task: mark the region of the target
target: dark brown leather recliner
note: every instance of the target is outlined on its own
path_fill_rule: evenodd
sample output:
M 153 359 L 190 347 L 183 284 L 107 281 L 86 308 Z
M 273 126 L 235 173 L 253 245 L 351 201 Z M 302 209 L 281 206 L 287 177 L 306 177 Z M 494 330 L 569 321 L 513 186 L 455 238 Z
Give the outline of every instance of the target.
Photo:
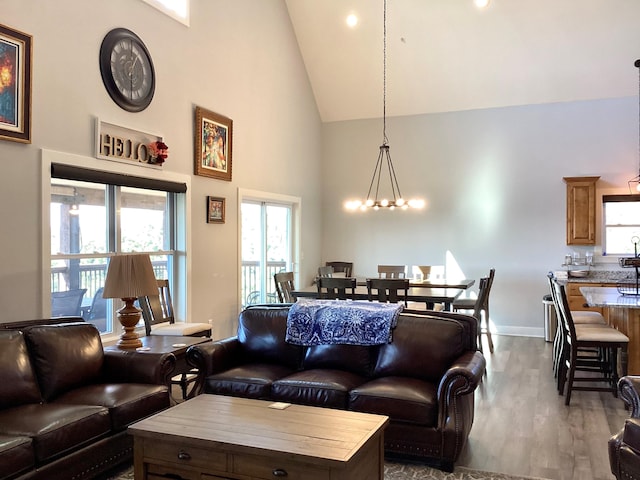
M 630 409 L 631 417 L 626 420 L 623 429 L 611 438 L 608 443 L 611 471 L 618 480 L 640 479 L 640 376 L 626 376 L 621 378 L 618 384 L 620 399 L 621 397 Z

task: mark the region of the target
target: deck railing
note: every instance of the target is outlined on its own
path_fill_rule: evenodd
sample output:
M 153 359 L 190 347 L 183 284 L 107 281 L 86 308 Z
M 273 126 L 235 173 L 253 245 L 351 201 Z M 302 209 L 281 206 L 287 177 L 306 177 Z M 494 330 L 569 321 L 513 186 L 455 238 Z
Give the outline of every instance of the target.
M 70 279 L 71 271 L 70 267 L 56 267 L 51 269 L 51 292 L 69 290 L 71 285 L 77 284 L 78 288 L 86 288 L 85 299 L 92 299 L 98 289 L 104 286 L 107 267 L 106 263 L 74 266 L 73 270 L 77 272 L 76 283 Z M 261 302 L 260 297 L 261 283 L 260 278 L 260 262 L 247 261 L 242 263 L 242 306 Z M 273 278 L 274 274 L 284 270 L 287 262 L 279 261 L 267 263 L 267 276 L 265 298 L 266 303 L 278 303 Z M 167 269 L 166 262 L 152 262 L 156 278 L 167 278 Z

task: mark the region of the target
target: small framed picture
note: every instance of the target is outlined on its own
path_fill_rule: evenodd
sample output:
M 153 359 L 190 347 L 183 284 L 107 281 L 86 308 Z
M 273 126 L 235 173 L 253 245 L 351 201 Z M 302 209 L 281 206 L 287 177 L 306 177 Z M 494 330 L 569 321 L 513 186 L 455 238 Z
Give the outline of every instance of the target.
M 232 181 L 232 149 L 233 123 L 231 119 L 200 107 L 196 107 L 195 126 L 196 130 L 195 141 L 195 174 L 228 181 Z
M 0 139 L 24 143 L 31 143 L 31 82 L 32 60 L 32 36 L 0 24 Z
M 225 198 L 209 196 L 207 196 L 207 223 L 225 223 Z

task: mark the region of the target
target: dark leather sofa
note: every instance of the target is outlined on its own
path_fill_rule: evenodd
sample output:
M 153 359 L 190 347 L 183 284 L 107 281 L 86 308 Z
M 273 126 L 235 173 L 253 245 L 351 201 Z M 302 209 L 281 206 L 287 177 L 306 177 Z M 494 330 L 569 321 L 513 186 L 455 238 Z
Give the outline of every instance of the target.
M 285 341 L 286 326 L 289 305 L 250 307 L 241 312 L 236 336 L 218 341 L 191 347 L 187 352 L 187 362 L 201 370 L 200 389 L 206 394 L 219 394 L 343 409 L 387 415 L 391 420 L 385 431 L 385 454 L 389 457 L 412 457 L 450 472 L 466 442 L 474 419 L 474 392 L 482 377 L 486 360 L 476 347 L 477 323 L 473 317 L 449 312 L 430 312 L 426 314 L 400 314 L 390 343 L 376 346 L 346 345 L 321 345 L 306 347 L 290 344 Z
M 622 429 L 609 440 L 608 445 L 611 471 L 618 480 L 640 479 L 640 376 L 625 376 L 618 381 L 619 396 L 630 409 L 631 416 L 626 420 Z
M 173 354 L 150 355 L 127 351 L 104 352 L 98 330 L 89 323 L 64 323 L 57 325 L 38 325 L 47 322 L 46 321 L 25 322 L 17 329 L 0 327 L 0 479 L 30 479 L 63 480 L 90 479 L 132 458 L 133 442 L 126 430 L 129 424 L 170 406 L 168 379 L 176 364 Z

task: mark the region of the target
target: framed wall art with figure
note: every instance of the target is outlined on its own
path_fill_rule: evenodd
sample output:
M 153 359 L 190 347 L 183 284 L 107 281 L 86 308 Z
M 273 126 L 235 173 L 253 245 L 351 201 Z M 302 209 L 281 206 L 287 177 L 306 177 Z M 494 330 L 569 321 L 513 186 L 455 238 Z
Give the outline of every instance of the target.
M 0 24 L 0 139 L 26 143 L 31 143 L 31 83 L 32 61 L 32 36 Z
M 209 196 L 207 196 L 207 223 L 225 223 L 225 198 Z
M 232 139 L 233 121 L 229 118 L 197 106 L 195 124 L 196 129 L 195 148 L 195 174 L 230 181 L 232 177 Z

